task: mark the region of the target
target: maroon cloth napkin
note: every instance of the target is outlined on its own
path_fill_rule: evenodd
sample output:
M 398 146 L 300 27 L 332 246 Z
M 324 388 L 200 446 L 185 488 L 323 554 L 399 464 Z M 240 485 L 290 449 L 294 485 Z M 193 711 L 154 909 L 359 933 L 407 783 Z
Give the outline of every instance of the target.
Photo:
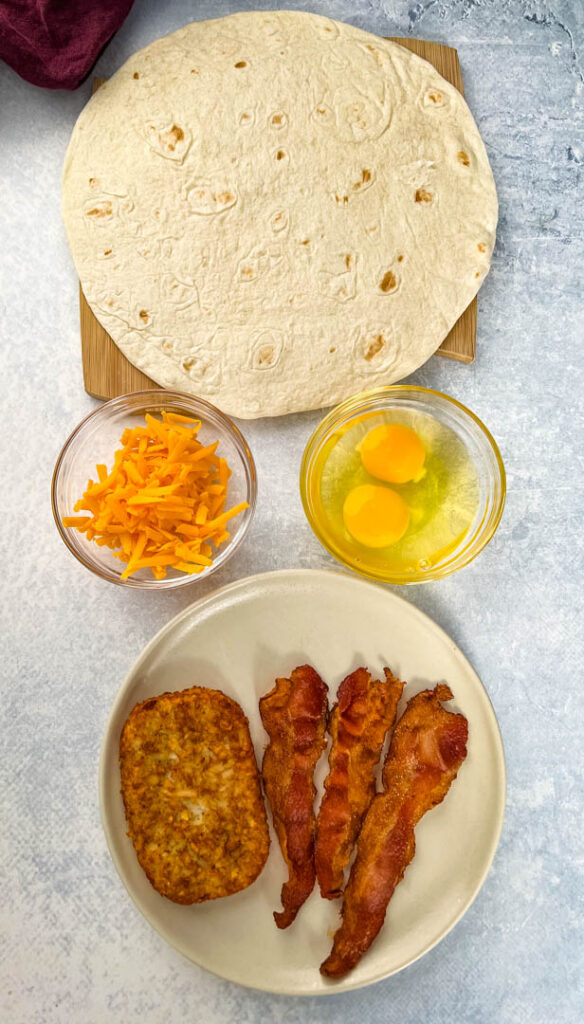
M 133 4 L 133 0 L 0 0 L 0 58 L 12 67 L 21 77 L 37 86 L 56 89 L 75 89 L 87 75 L 104 47 L 121 25 Z

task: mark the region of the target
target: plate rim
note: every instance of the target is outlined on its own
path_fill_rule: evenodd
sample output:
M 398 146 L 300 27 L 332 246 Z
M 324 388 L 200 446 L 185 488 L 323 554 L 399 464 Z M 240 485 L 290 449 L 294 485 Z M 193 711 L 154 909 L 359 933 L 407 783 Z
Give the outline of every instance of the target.
M 298 569 L 290 568 L 252 574 L 230 582 L 204 596 L 198 597 L 164 624 L 148 642 L 133 661 L 116 693 L 107 718 L 100 746 L 98 773 L 98 791 L 100 818 L 110 857 L 124 889 L 143 918 L 157 934 L 190 963 L 221 979 L 253 991 L 260 991 L 272 994 L 308 998 L 342 994 L 371 986 L 399 973 L 419 960 L 437 946 L 455 927 L 472 906 L 479 894 L 489 873 L 500 842 L 506 810 L 507 780 L 505 751 L 500 726 L 489 694 L 473 665 L 449 634 L 425 612 L 381 583 L 345 572 L 325 569 Z M 249 985 L 242 981 L 237 981 L 195 960 L 180 941 L 170 936 L 166 930 L 153 922 L 125 883 L 120 859 L 115 851 L 113 838 L 106 813 L 106 797 L 107 749 L 111 742 L 112 727 L 133 677 L 162 639 L 184 620 L 233 591 L 245 590 L 250 584 L 284 578 L 338 578 L 362 588 L 379 590 L 386 598 L 400 605 L 405 605 L 446 642 L 454 656 L 462 661 L 475 680 L 478 690 L 485 698 L 494 725 L 493 736 L 497 750 L 497 764 L 500 776 L 497 823 L 492 835 L 484 867 L 472 896 L 425 948 L 396 967 L 364 981 L 350 983 L 351 974 L 340 983 L 333 983 L 327 988 L 309 991 L 270 985 Z

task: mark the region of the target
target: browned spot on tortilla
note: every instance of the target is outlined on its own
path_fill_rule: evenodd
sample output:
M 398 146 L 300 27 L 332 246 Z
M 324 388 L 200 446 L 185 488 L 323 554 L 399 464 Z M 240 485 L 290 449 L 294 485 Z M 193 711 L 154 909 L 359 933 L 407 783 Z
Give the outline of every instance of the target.
M 192 68 L 190 73 L 193 74 L 198 75 L 199 73 L 198 69 L 194 68 Z
M 483 253 L 486 252 L 486 248 L 487 248 L 485 243 L 479 243 L 477 247 L 479 252 Z
M 357 182 L 352 185 L 352 190 L 355 191 L 359 190 L 363 185 L 371 181 L 371 171 L 367 169 L 362 169 L 362 176 L 361 180 Z
M 226 191 L 216 195 L 216 201 L 222 204 L 224 203 L 228 203 L 232 201 L 234 197 L 230 192 Z
M 308 239 L 306 239 L 301 242 L 302 245 L 306 246 L 310 244 L 310 240 Z
M 462 150 L 458 152 L 457 157 L 458 161 L 465 166 L 469 166 L 470 162 L 469 156 L 466 152 Z
M 280 115 L 274 115 L 271 120 L 272 120 L 272 124 L 276 125 L 280 125 L 282 122 L 282 116 Z
M 404 257 L 403 254 L 399 254 L 397 258 L 398 260 L 398 262 L 403 262 Z
M 277 160 L 281 160 L 285 158 L 286 154 L 284 150 L 278 150 L 276 156 Z
M 112 253 L 112 249 L 111 248 L 109 249 L 104 251 L 104 256 L 107 256 L 111 254 Z
M 247 66 L 247 62 L 245 61 L 240 61 L 236 63 L 235 63 L 234 67 L 240 69 L 238 68 L 243 68 Z
M 275 352 L 273 346 L 267 345 L 269 346 L 264 346 L 258 351 L 257 364 L 259 368 L 272 366 L 275 360 Z
M 352 260 L 351 254 L 347 254 L 345 257 L 345 265 L 348 270 L 351 266 Z
M 415 195 L 415 203 L 431 203 L 433 198 L 432 193 L 424 189 L 417 189 Z
M 175 150 L 176 144 L 184 139 L 184 131 L 180 127 L 175 124 L 174 123 L 168 133 L 169 137 L 170 137 L 168 145 L 171 150 Z
M 436 104 L 441 103 L 442 99 L 442 94 L 437 91 L 432 91 L 428 93 L 428 97 L 430 101 Z
M 336 349 L 334 346 L 329 348 L 329 353 L 331 354 L 335 353 Z
M 240 273 L 242 278 L 246 280 L 251 280 L 254 275 L 253 268 L 249 267 L 242 267 Z
M 390 291 L 396 288 L 397 283 L 395 275 L 390 269 L 384 275 L 379 285 L 380 290 L 385 293 Z
M 149 319 L 149 315 L 147 311 L 143 309 L 139 311 L 139 315 L 140 319 L 145 323 L 147 323 Z
M 324 115 L 326 112 L 327 111 L 323 108 L 319 107 L 318 109 L 317 107 L 317 113 L 321 115 Z
M 185 371 L 189 372 L 192 368 L 195 363 L 195 359 L 194 358 L 190 358 L 185 360 L 184 360 L 182 364 Z
M 376 336 L 374 340 L 370 343 L 364 353 L 364 357 L 366 361 L 370 361 L 381 351 L 385 344 L 385 340 L 382 334 Z
M 133 75 L 133 79 L 137 80 L 140 77 L 138 72 L 134 72 Z
M 104 202 L 88 211 L 87 212 L 87 216 L 98 219 L 111 216 L 112 212 L 112 205 L 111 201 L 104 201 Z
M 479 278 L 480 276 L 480 272 L 476 271 L 478 272 L 475 272 L 475 278 Z

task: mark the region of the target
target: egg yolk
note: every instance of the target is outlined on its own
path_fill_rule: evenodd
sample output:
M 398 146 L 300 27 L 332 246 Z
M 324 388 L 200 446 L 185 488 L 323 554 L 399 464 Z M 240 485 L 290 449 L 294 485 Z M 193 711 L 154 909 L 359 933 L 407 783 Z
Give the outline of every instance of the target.
M 361 485 L 351 490 L 344 501 L 343 516 L 346 527 L 356 541 L 368 547 L 381 548 L 394 544 L 404 535 L 409 525 L 410 515 L 408 508 L 401 496 L 390 488 L 372 485 Z
M 414 430 L 402 424 L 395 423 L 381 425 L 370 431 L 360 444 L 359 449 L 364 468 L 373 476 L 388 482 L 400 484 L 421 479 L 424 474 L 425 451 L 422 442 Z

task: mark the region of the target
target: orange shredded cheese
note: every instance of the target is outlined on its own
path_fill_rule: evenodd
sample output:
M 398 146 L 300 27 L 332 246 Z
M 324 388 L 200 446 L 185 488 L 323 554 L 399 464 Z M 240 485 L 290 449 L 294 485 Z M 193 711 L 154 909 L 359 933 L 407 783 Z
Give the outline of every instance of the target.
M 225 511 L 228 482 L 231 472 L 225 459 L 216 455 L 218 442 L 204 446 L 197 439 L 200 422 L 182 415 L 163 411 L 160 420 L 149 414 L 145 416 L 145 425 L 125 429 L 120 441 L 122 447 L 115 454 L 111 472 L 102 464 L 96 465 L 97 481 L 89 480 L 84 494 L 74 506 L 74 511 L 88 514 L 63 518 L 63 525 L 83 532 L 88 539 L 112 549 L 114 556 L 127 564 L 121 576 L 125 579 L 143 568 L 149 568 L 156 579 L 164 579 L 169 567 L 188 574 L 200 573 L 213 562 L 213 546 L 217 548 L 231 537 L 225 524 L 249 506 L 245 501 Z

